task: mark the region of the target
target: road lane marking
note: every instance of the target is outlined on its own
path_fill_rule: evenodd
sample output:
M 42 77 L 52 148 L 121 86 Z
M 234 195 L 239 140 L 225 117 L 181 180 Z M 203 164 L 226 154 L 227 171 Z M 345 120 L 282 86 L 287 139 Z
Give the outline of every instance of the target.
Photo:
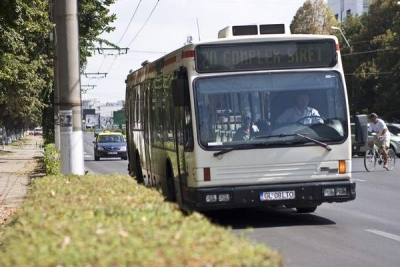
M 353 178 L 351 179 L 357 181 L 362 182 L 367 182 L 367 180 L 359 179 Z
M 373 229 L 365 229 L 365 231 L 379 235 L 387 238 L 395 240 L 400 242 L 400 236 L 399 236 L 392 234 L 386 232 Z

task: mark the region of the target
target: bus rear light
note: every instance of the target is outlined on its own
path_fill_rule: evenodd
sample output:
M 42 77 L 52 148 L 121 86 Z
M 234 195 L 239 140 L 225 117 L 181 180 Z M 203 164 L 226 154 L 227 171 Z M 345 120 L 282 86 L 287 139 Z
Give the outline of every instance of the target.
M 206 168 L 202 169 L 204 170 L 204 181 L 211 181 L 210 172 L 210 168 Z
M 343 160 L 339 160 L 339 174 L 345 174 L 346 172 L 346 162 Z

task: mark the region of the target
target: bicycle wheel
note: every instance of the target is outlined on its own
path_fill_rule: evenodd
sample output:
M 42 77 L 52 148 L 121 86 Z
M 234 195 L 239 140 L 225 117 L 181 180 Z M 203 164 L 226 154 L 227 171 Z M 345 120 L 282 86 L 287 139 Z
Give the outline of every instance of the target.
M 388 166 L 387 170 L 390 171 L 394 169 L 395 164 L 396 160 L 396 156 L 393 150 L 392 149 L 388 149 L 387 154 L 388 152 Z
M 374 149 L 372 148 L 373 149 L 368 149 L 365 154 L 364 159 L 364 165 L 367 171 L 369 172 L 373 171 L 376 165 L 377 160 Z

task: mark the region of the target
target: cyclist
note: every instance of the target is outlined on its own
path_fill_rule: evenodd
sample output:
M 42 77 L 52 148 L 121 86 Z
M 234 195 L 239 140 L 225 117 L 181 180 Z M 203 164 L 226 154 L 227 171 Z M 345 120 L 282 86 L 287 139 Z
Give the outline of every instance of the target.
M 381 119 L 379 119 L 377 114 L 375 113 L 371 113 L 368 117 L 371 123 L 370 123 L 368 128 L 368 132 L 376 133 L 376 138 L 374 142 L 370 142 L 369 145 L 371 147 L 375 144 L 381 149 L 384 160 L 384 164 L 383 167 L 388 169 L 388 165 L 387 161 L 388 157 L 387 150 L 390 146 L 390 132 L 389 132 L 385 122 Z

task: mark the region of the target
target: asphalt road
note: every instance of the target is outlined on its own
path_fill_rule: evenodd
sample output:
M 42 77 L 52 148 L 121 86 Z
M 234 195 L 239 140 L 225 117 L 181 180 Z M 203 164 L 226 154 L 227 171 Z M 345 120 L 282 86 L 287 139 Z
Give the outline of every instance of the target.
M 84 133 L 84 139 L 83 137 L 84 145 L 84 157 L 85 171 L 89 171 L 89 175 L 91 173 L 105 174 L 112 173 L 124 174 L 128 175 L 128 170 L 127 172 L 128 164 L 128 160 L 122 160 L 119 158 L 100 158 L 100 161 L 94 161 L 94 155 L 93 142 L 95 139 L 93 133 Z
M 233 233 L 247 235 L 254 240 L 265 244 L 280 251 L 284 258 L 285 266 L 292 267 L 298 266 L 305 267 L 326 267 L 349 266 L 353 267 L 382 266 L 400 266 L 400 164 L 391 173 L 379 166 L 375 171 L 369 173 L 365 171 L 362 158 L 353 158 L 353 176 L 357 183 L 357 197 L 355 201 L 337 204 L 323 204 L 313 214 L 299 214 L 294 211 L 283 208 L 216 212 L 208 214 L 214 222 L 232 228 Z
M 400 158 L 394 171 L 387 171 L 378 165 L 374 172 L 365 172 L 362 158 L 353 158 L 353 177 L 357 183 L 357 197 L 355 201 L 337 204 L 322 204 L 313 214 L 298 214 L 295 210 L 291 210 L 280 207 L 273 208 L 210 212 L 206 214 L 213 222 L 231 228 L 234 234 L 245 235 L 257 242 L 261 242 L 281 252 L 287 267 L 338 267 L 349 266 L 353 267 L 384 266 L 400 266 Z M 96 162 L 93 158 L 93 134 L 85 134 L 85 169 L 93 173 L 116 173 L 127 174 L 127 162 L 119 159 L 102 159 Z

